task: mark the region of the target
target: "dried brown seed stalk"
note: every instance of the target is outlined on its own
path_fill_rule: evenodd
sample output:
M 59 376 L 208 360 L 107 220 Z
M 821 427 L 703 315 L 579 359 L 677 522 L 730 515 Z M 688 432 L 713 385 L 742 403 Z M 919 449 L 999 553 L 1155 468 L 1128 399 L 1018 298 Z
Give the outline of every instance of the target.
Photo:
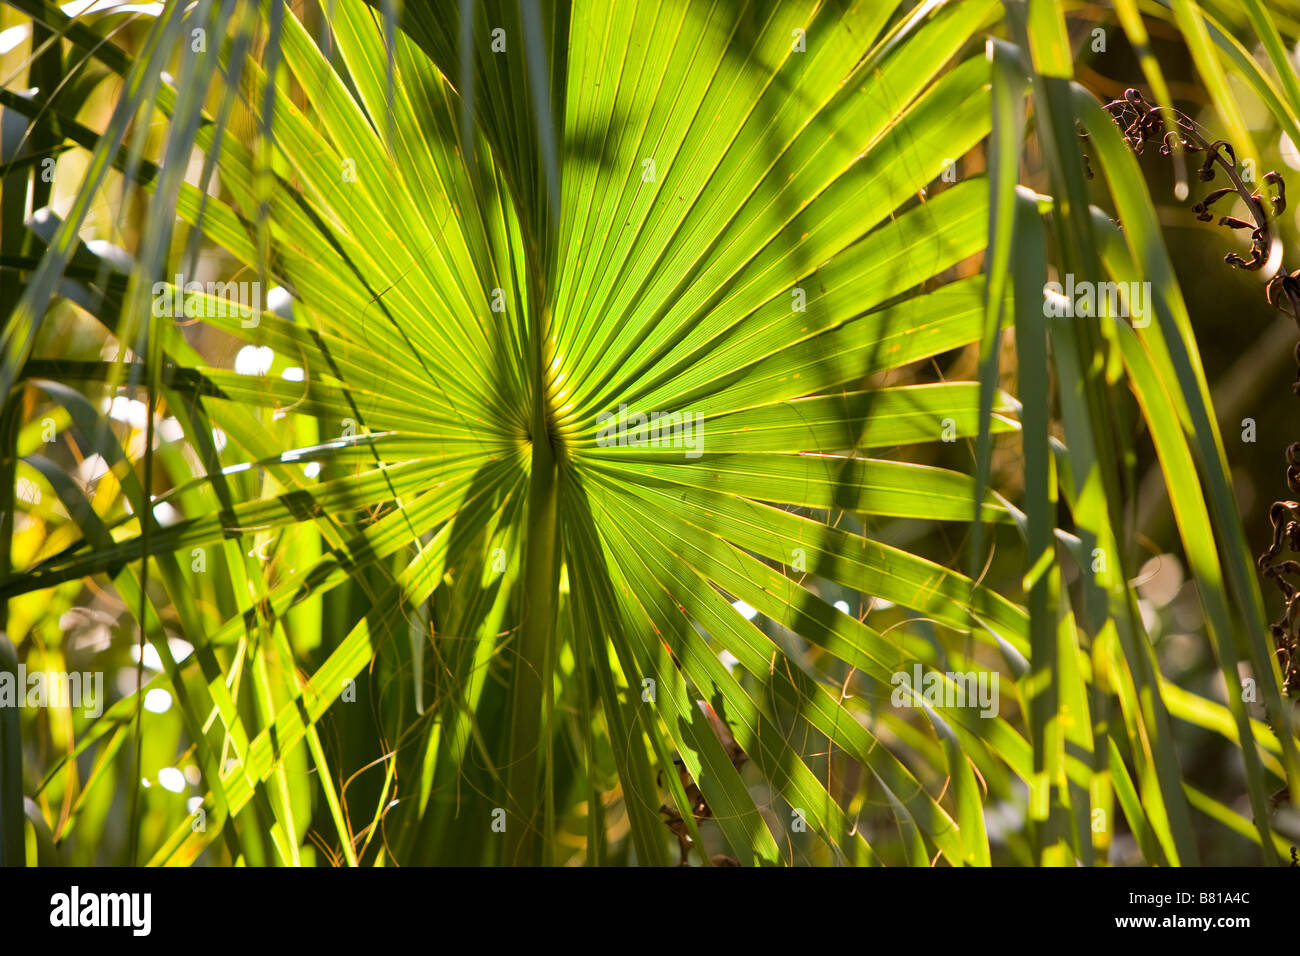
M 1235 194 L 1247 208 L 1251 220 L 1221 215 L 1217 225 L 1233 229 L 1251 229 L 1250 258 L 1232 252 L 1224 258 L 1229 265 L 1253 271 L 1272 265 L 1273 272 L 1264 287 L 1268 303 L 1294 318 L 1300 330 L 1300 269 L 1288 273 L 1281 263 L 1281 247 L 1271 229 L 1270 216 L 1278 216 L 1286 209 L 1285 182 L 1275 170 L 1264 174 L 1262 182 L 1274 190 L 1274 195 L 1250 190 L 1240 175 L 1235 150 L 1226 140 L 1207 141 L 1191 118 L 1171 107 L 1151 106 L 1137 89 L 1128 89 L 1123 98 L 1106 105 L 1134 153 L 1140 155 L 1147 143 L 1158 143 L 1161 156 L 1170 156 L 1175 142 L 1185 152 L 1206 154 L 1197 174 L 1201 181 L 1210 182 L 1222 171 L 1231 185 L 1213 190 L 1191 208 L 1199 221 L 1215 221 L 1209 207 L 1226 196 Z M 1282 557 L 1284 551 L 1300 555 L 1300 501 L 1280 500 L 1272 504 L 1268 514 L 1273 531 L 1270 545 L 1256 562 L 1265 579 L 1273 581 L 1285 603 L 1282 617 L 1269 626 L 1283 678 L 1282 692 L 1291 697 L 1300 690 L 1300 561 Z M 1289 490 L 1300 498 L 1300 442 L 1291 444 L 1286 451 L 1286 479 Z M 1292 390 L 1300 397 L 1300 371 Z M 1296 363 L 1300 367 L 1300 341 L 1295 348 Z

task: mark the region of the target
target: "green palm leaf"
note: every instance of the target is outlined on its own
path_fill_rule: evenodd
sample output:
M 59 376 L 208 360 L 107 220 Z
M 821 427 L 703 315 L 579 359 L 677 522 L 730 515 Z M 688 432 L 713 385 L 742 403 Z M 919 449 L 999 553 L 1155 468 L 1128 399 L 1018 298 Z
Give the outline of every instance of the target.
M 71 141 L 91 155 L 74 207 L 0 258 L 23 288 L 5 296 L 3 384 L 29 403 L 4 421 L 57 405 L 69 446 L 93 448 L 112 472 L 89 489 L 20 434 L 6 468 L 60 502 L 4 551 L 0 591 L 21 628 L 36 628 L 35 600 L 72 607 L 85 580 L 107 582 L 165 671 L 89 722 L 33 789 L 41 801 L 67 800 L 56 839 L 98 824 L 121 757 L 165 763 L 167 748 L 126 747 L 150 691 L 172 690 L 177 744 L 201 772 L 191 807 L 147 794 L 148 835 L 130 838 L 150 863 L 711 863 L 718 852 L 743 864 L 1102 863 L 1110 853 L 1115 803 L 1148 863 L 1195 863 L 1194 811 L 1275 856 L 1268 787 L 1300 780 L 1294 733 L 1269 740 L 1242 700 L 1212 701 L 1164 678 L 1130 582 L 1136 574 L 1127 508 L 1134 464 L 1120 437 L 1141 422 L 1153 439 L 1221 675 L 1233 683 L 1242 647 L 1275 715 L 1283 706 L 1202 364 L 1139 171 L 1097 103 L 1076 84 L 1066 24 L 1053 4 L 816 2 L 406 4 L 337 0 L 326 19 L 281 4 L 203 3 L 156 17 L 137 61 L 45 2 L 13 5 L 123 78 L 127 88 L 100 130 L 62 96 L 3 96 L 47 136 L 3 173 L 24 178 Z M 1268 12 L 1249 4 L 1276 82 L 1226 26 L 1184 1 L 1171 9 L 1227 127 L 1245 136 L 1224 72 L 1243 75 L 1292 129 L 1297 83 Z M 1153 326 L 1049 320 L 1040 306 L 1048 263 L 1088 277 L 1151 278 L 1160 289 Z M 1240 749 L 1253 820 L 1181 778 L 1174 724 L 1215 732 Z M 131 263 L 76 239 L 112 179 L 149 211 Z M 66 300 L 93 314 L 120 350 L 52 357 L 40 343 Z M 252 310 L 228 310 L 219 290 L 189 291 L 202 245 L 226 278 L 257 284 Z M 1084 123 L 1125 232 L 1091 208 L 1075 123 Z M 114 432 L 84 392 L 142 400 L 146 427 Z M 1027 96 L 1051 197 L 1021 186 Z M 0 848 L 13 852 L 12 763 L 1 760 Z M 993 461 L 1008 446 L 1022 456 L 1023 486 L 1003 494 Z M 995 801 L 1025 816 L 1025 838 L 1003 834 L 986 817 Z M 989 175 L 950 175 L 988 138 Z M 1002 690 L 988 714 L 961 674 Z M 210 30 L 211 53 L 183 56 L 190 29 Z M 168 125 L 155 151 L 140 132 L 157 111 Z M 1014 331 L 1014 375 L 1003 374 L 1002 329 Z M 94 749 L 102 763 L 83 781 L 75 757 Z M 152 442 L 167 415 L 186 440 Z M 1134 5 L 1120 4 L 1124 30 L 1142 36 Z

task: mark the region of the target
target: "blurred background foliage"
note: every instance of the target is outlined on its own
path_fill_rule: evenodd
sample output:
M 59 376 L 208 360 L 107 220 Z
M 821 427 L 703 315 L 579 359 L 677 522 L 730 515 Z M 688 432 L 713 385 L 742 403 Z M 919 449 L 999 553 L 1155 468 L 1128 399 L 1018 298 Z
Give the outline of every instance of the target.
M 532 809 L 542 847 L 496 840 L 490 811 L 519 796 L 508 776 L 523 750 L 505 727 L 517 686 L 527 480 L 475 512 L 472 497 L 411 533 L 403 548 L 355 569 L 326 566 L 334 548 L 361 555 L 356 539 L 431 481 L 460 482 L 457 470 L 419 472 L 398 490 L 375 481 L 368 441 L 306 453 L 280 473 L 238 468 L 256 449 L 317 448 L 371 416 L 418 422 L 417 374 L 403 375 L 397 335 L 405 321 L 449 370 L 482 354 L 446 352 L 415 319 L 392 320 L 381 296 L 428 252 L 417 227 L 480 210 L 482 252 L 512 300 L 534 311 L 559 294 L 575 185 L 605 180 L 598 144 L 548 143 L 536 64 L 575 85 L 584 60 L 555 36 L 615 28 L 585 6 L 489 4 L 476 26 L 500 22 L 549 57 L 515 57 L 505 79 L 476 79 L 455 58 L 465 4 L 206 3 L 184 15 L 169 4 L 11 2 L 0 8 L 0 316 L 7 316 L 3 561 L 4 629 L 28 670 L 103 672 L 109 707 L 98 719 L 69 706 L 20 709 L 22 848 L 16 848 L 8 791 L 6 864 L 675 863 L 681 844 L 659 814 L 663 802 L 706 849 L 693 862 L 1250 864 L 1284 862 L 1300 828 L 1285 788 L 1295 781 L 1295 732 L 1262 706 L 1277 677 L 1258 673 L 1257 583 L 1214 584 L 1234 626 L 1221 636 L 1264 689 L 1247 705 L 1255 739 L 1242 748 L 1222 667 L 1168 487 L 1184 477 L 1160 463 L 1113 334 L 1085 343 L 1105 368 L 1098 442 L 1117 448 L 1121 493 L 1084 505 L 1055 490 L 1035 510 L 1023 403 L 1037 401 L 1064 473 L 1074 452 L 1063 416 L 1096 412 L 1059 392 L 1068 346 L 1052 337 L 1052 367 L 1026 370 L 1010 309 L 1001 326 L 809 391 L 844 398 L 843 428 L 898 427 L 878 455 L 977 479 L 916 478 L 913 504 L 833 508 L 743 489 L 739 494 L 969 575 L 1025 617 L 1025 645 L 1063 634 L 1049 681 L 1063 698 L 1086 686 L 1085 748 L 1065 703 L 1033 716 L 1028 665 L 1014 638 L 960 625 L 948 592 L 895 602 L 840 575 L 760 563 L 897 645 L 895 666 L 1000 672 L 1002 729 L 953 730 L 931 712 L 890 708 L 888 688 L 864 680 L 849 654 L 823 652 L 800 620 L 788 628 L 715 580 L 716 590 L 833 703 L 904 771 L 870 764 L 806 720 L 810 691 L 773 701 L 780 748 L 739 768 L 741 788 L 701 780 L 715 819 L 690 820 L 692 779 L 671 762 L 692 741 L 708 767 L 710 722 L 686 730 L 637 716 L 641 677 L 620 650 L 602 670 L 588 656 L 620 628 L 571 595 L 593 586 L 586 567 L 556 567 L 555 722 L 548 722 Z M 1161 76 L 1174 106 L 1300 191 L 1300 153 L 1285 132 L 1299 124 L 1300 5 L 1288 2 L 868 3 L 799 4 L 789 21 L 816 24 L 845 49 L 835 62 L 883 85 L 941 34 L 957 39 L 925 82 L 945 103 L 902 132 L 871 175 L 921 187 L 872 201 L 858 244 L 898 222 L 877 255 L 942 232 L 927 209 L 968 211 L 970 194 L 1011 197 L 991 151 L 1000 132 L 1014 144 L 1013 176 L 1045 238 L 979 213 L 979 246 L 916 270 L 887 261 L 870 312 L 966 280 L 984 287 L 989 242 L 1008 241 L 1007 283 L 1017 282 L 1035 245 L 1059 276 L 1073 252 L 1061 248 L 1060 172 L 1085 150 L 1052 77 L 1071 77 L 1103 103 Z M 1126 188 L 1146 189 L 1192 325 L 1252 565 L 1269 540 L 1268 503 L 1285 495 L 1282 450 L 1300 435 L 1291 383 L 1296 324 L 1267 305 L 1259 278 L 1222 263 L 1245 242 L 1191 214 L 1204 183 L 1180 200 L 1170 160 L 1144 154 Z M 406 222 L 374 219 L 402 251 L 365 276 L 337 276 L 312 289 L 312 256 L 328 261 L 330 228 L 351 229 L 307 163 L 359 121 L 405 174 L 411 129 L 375 101 L 418 81 L 432 116 L 423 186 L 448 186 Z M 268 311 L 306 331 L 268 345 L 234 323 L 180 322 L 168 337 L 137 314 L 151 281 L 181 272 L 200 281 L 261 281 Z M 852 404 L 865 390 L 969 382 L 930 411 L 957 419 L 958 441 L 908 435 L 901 412 Z M 1119 551 L 1098 619 L 1087 623 L 1089 563 L 1066 553 L 1087 506 L 1119 518 Z M 630 125 L 634 109 L 668 109 L 697 72 L 655 74 L 658 89 L 636 90 L 634 73 L 600 61 L 624 86 L 599 106 Z M 386 603 L 424 546 L 453 540 L 429 601 Z M 523 328 L 500 346 L 503 400 L 526 394 L 536 338 Z M 1163 682 L 1152 681 L 1119 649 L 1127 595 Z M 992 488 L 986 525 L 951 519 L 932 494 Z M 194 78 L 189 29 L 204 16 L 222 60 L 205 84 Z M 1109 218 L 1118 218 L 1117 187 L 1090 152 L 1095 179 L 1070 183 Z M 992 36 L 1029 100 L 1000 113 Z M 331 394 L 285 399 L 306 376 L 352 383 L 355 415 Z M 744 639 L 692 620 L 717 660 L 734 671 Z M 318 724 L 303 736 L 297 714 L 304 686 L 331 681 Z M 207 133 L 246 148 L 221 155 L 177 134 L 201 110 Z M 1141 698 L 1156 690 L 1173 717 L 1138 717 L 1118 703 L 1126 685 Z M 1035 514 L 1057 538 L 1050 573 L 1031 559 Z M 773 23 L 766 4 L 714 4 L 728 22 Z M 656 580 L 629 572 L 631 540 L 604 544 L 617 581 Z M 836 134 L 800 112 L 799 89 L 781 107 L 806 139 Z M 272 134 L 262 105 L 273 98 L 309 131 Z M 80 245 L 41 259 L 81 202 Z M 326 520 L 293 490 L 338 481 Z M 312 88 L 310 39 L 343 83 Z M 1235 547 L 1228 519 L 1201 505 L 1223 556 Z M 392 618 L 361 650 L 348 639 L 376 610 Z M 1287 250 L 1300 249 L 1300 205 L 1276 223 Z M 740 75 L 770 79 L 760 58 L 737 45 Z M 373 343 L 375 379 L 349 379 L 349 367 Z M 978 415 L 978 385 L 993 369 L 995 414 Z M 178 201 L 158 199 L 171 169 L 193 188 Z M 333 369 L 312 328 L 343 347 L 344 370 Z M 44 281 L 34 321 L 22 324 L 23 297 Z M 459 453 L 455 441 L 431 438 L 430 461 Z M 247 406 L 219 416 L 212 386 Z M 145 493 L 158 500 L 146 529 L 134 518 Z M 772 770 L 796 752 L 809 778 Z M 694 664 L 683 698 L 708 697 Z M 247 776 L 245 754 L 256 739 L 265 763 Z M 307 575 L 302 601 L 270 604 Z M 662 29 L 687 17 L 681 5 L 664 4 Z M 947 122 L 959 156 L 937 156 Z M 812 792 L 828 800 L 815 814 L 796 801 Z M 769 159 L 730 172 L 761 179 Z M 297 60 L 281 47 L 300 24 Z M 659 223 L 631 202 L 619 214 Z M 1045 132 L 1049 87 L 1059 112 Z M 1038 306 L 1020 297 L 1015 323 Z M 157 541 L 169 526 L 194 537 Z M 795 809 L 816 819 L 791 830 Z M 707 227 L 725 235 L 726 209 Z M 233 508 L 282 501 L 259 514 Z M 769 692 L 753 673 L 745 693 Z M 1252 782 L 1245 749 L 1263 768 Z

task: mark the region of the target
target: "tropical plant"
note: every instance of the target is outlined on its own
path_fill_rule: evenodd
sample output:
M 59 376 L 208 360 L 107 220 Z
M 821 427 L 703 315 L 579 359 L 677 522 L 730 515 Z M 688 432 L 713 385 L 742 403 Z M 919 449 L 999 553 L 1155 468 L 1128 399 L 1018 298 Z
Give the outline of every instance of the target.
M 1300 794 L 1298 742 L 1193 328 L 1138 159 L 1098 97 L 1071 79 L 1096 43 L 1051 2 L 512 3 L 215 2 L 122 7 L 70 17 L 48 0 L 9 0 L 27 46 L 3 58 L 3 460 L 0 464 L 0 619 L 29 671 L 108 673 L 105 710 L 0 708 L 0 844 L 5 862 L 985 864 L 1198 863 L 1211 826 L 1277 863 L 1288 855 L 1276 794 Z M 1300 143 L 1300 82 L 1273 17 L 1255 0 L 1231 17 L 1184 0 L 1162 5 L 1120 0 L 1114 10 L 1157 102 L 1171 102 L 1146 26 L 1174 26 L 1238 151 L 1262 160 L 1225 77 L 1245 80 L 1279 128 Z M 1177 522 L 1163 549 L 1186 562 L 1224 694 L 1171 680 L 1137 584 L 1148 548 L 1136 509 L 1139 469 L 1149 461 Z M 1049 266 L 1073 282 L 1149 283 L 1148 309 L 1071 315 L 1049 294 Z M 1239 784 L 1189 777 L 1181 763 L 1190 730 L 1228 746 Z M 1241 37 L 1256 33 L 1267 69 Z

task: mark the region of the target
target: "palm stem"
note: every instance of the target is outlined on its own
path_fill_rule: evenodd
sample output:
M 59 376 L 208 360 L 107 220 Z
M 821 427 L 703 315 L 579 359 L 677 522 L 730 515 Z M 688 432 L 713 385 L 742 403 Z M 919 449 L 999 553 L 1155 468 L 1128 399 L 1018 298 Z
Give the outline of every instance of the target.
M 538 827 L 539 767 L 540 750 L 548 734 L 551 672 L 553 664 L 558 564 L 557 512 L 558 490 L 557 458 L 550 433 L 546 382 L 547 366 L 546 344 L 550 321 L 549 305 L 534 309 L 532 326 L 534 399 L 531 429 L 531 468 L 527 525 L 524 536 L 522 616 L 512 704 L 509 767 L 507 775 L 508 799 L 515 812 L 508 814 L 505 862 L 512 864 L 542 863 L 547 847 Z M 538 296 L 532 301 L 545 302 L 539 280 L 530 291 Z

